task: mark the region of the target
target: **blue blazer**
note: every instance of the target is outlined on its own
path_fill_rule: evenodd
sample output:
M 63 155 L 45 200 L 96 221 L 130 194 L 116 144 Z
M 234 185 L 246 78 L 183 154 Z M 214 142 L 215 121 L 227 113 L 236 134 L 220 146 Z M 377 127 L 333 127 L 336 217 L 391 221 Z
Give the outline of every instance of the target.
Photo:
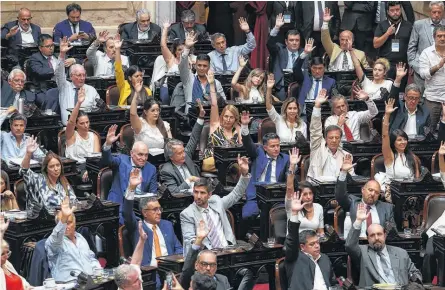
M 66 37 L 70 37 L 73 33 L 69 22 L 68 19 L 66 19 L 56 24 L 53 31 L 53 38 L 54 42 L 58 43 L 60 42 L 60 38 Z M 91 35 L 96 35 L 95 30 L 90 22 L 84 21 L 85 20 L 80 20 L 79 24 L 79 30 Z
M 176 236 L 174 230 L 172 223 L 169 221 L 161 219 L 160 224 L 158 225 L 163 235 L 167 250 L 168 255 L 179 254 L 183 254 L 183 248 L 180 242 Z M 138 242 L 139 238 L 138 223 L 139 219 L 135 215 L 133 210 L 134 200 L 130 200 L 124 199 L 123 212 L 124 222 L 129 234 L 132 236 L 134 248 Z M 143 228 L 146 233 L 148 237 L 145 243 L 144 248 L 142 261 L 141 266 L 149 266 L 152 258 L 153 238 L 153 231 L 143 222 Z
M 108 200 L 120 204 L 120 224 L 123 224 L 122 211 L 122 206 L 124 199 L 124 194 L 128 186 L 130 173 L 133 168 L 131 162 L 131 157 L 123 154 L 119 154 L 116 156 L 112 156 L 111 150 L 103 150 L 102 155 L 101 164 L 110 167 L 113 172 L 113 179 L 112 186 L 108 195 Z M 157 182 L 157 175 L 155 166 L 154 166 L 148 162 L 142 168 L 142 180 L 141 188 L 143 192 L 156 193 L 158 189 Z
M 15 26 L 19 25 L 17 19 L 16 21 L 12 21 L 7 23 L 2 27 L 1 32 L 1 37 L 2 41 L 6 41 L 8 45 L 7 47 L 12 50 L 17 49 L 17 45 L 22 43 L 22 39 L 20 31 L 19 31 L 13 36 L 7 40 L 6 39 L 6 34 L 9 33 L 10 29 Z M 41 33 L 41 28 L 37 25 L 31 23 L 30 25 L 32 30 L 32 35 L 35 43 L 39 42 L 38 41 L 38 38 Z
M 298 101 L 300 105 L 300 108 L 303 108 L 306 98 L 306 97 L 310 90 L 312 86 L 312 78 L 307 71 L 303 72 L 301 69 L 304 61 L 304 59 L 298 58 L 295 65 L 293 69 L 294 80 L 299 83 L 300 87 L 298 98 Z M 336 85 L 336 81 L 329 77 L 323 75 L 322 84 L 322 88 L 327 90 L 329 97 L 331 94 L 332 90 Z
M 246 218 L 259 215 L 259 211 L 256 198 L 256 189 L 255 184 L 259 182 L 260 177 L 266 168 L 268 161 L 265 151 L 261 145 L 255 145 L 250 135 L 242 136 L 243 145 L 246 149 L 247 153 L 251 160 L 251 178 L 246 191 L 246 201 L 242 211 L 242 217 Z M 286 154 L 280 153 L 277 158 L 276 163 L 276 173 L 277 183 L 286 182 L 287 172 L 289 165 L 289 156 Z

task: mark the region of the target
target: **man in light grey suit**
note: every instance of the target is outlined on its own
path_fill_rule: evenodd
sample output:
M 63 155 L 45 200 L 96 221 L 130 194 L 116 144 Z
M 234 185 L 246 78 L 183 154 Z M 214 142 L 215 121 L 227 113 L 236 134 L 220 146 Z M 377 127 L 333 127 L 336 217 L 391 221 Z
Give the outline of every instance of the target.
M 213 189 L 209 188 L 206 178 L 202 178 L 195 182 L 193 190 L 194 202 L 181 212 L 180 217 L 181 227 L 183 236 L 184 254 L 185 258 L 196 238 L 196 230 L 200 221 L 204 220 L 209 231 L 208 236 L 203 240 L 203 244 L 207 249 L 220 248 L 226 248 L 229 244 L 236 245 L 236 240 L 232 228 L 225 211 L 231 207 L 243 197 L 251 177 L 248 171 L 249 169 L 247 157 L 238 157 L 238 163 L 241 173 L 241 177 L 232 192 L 222 198 L 216 195 L 212 195 Z
M 411 282 L 422 282 L 422 277 L 421 272 L 417 269 L 406 251 L 398 247 L 390 246 L 385 244 L 386 238 L 386 234 L 384 228 L 378 224 L 373 224 L 367 228 L 368 245 L 359 245 L 359 237 L 363 221 L 365 221 L 369 215 L 364 204 L 360 204 L 357 208 L 356 215 L 356 219 L 352 227 L 346 240 L 346 250 L 352 261 L 353 265 L 360 268 L 360 274 L 359 287 L 368 287 L 378 283 L 394 283 L 400 285 L 405 285 Z
M 186 147 L 184 148 L 183 142 L 177 139 L 173 139 L 166 143 L 164 151 L 165 158 L 169 161 L 163 165 L 160 171 L 160 179 L 162 184 L 166 185 L 169 190 L 173 195 L 182 192 L 186 192 L 191 193 L 193 188 L 193 183 L 199 179 L 200 174 L 200 170 L 193 160 L 193 156 L 200 138 L 204 122 L 205 111 L 202 107 L 201 103 L 199 103 L 200 110 L 198 118 L 193 128 L 192 133 Z
M 424 79 L 422 79 L 420 75 L 419 60 L 420 55 L 424 49 L 433 45 L 434 45 L 433 30 L 436 26 L 441 25 L 445 25 L 445 20 L 442 19 L 444 10 L 444 5 L 443 1 L 431 1 L 429 5 L 430 11 L 430 18 L 423 19 L 415 21 L 413 27 L 410 38 L 408 46 L 408 61 L 409 65 L 414 71 L 414 80 L 417 85 L 421 88 L 423 93 L 424 87 Z
M 372 224 L 379 224 L 383 227 L 387 228 L 389 222 L 390 226 L 395 228 L 394 214 L 393 205 L 388 203 L 379 201 L 378 199 L 380 195 L 380 186 L 378 182 L 374 180 L 368 181 L 362 188 L 362 198 L 351 195 L 347 193 L 347 181 L 346 183 L 347 172 L 353 167 L 352 160 L 352 156 L 348 154 L 344 159 L 335 189 L 335 197 L 338 203 L 346 212 L 350 212 L 350 218 L 353 223 L 356 219 L 355 215 L 358 205 L 363 204 L 365 205 L 367 211 L 370 215 L 362 226 L 360 237 L 366 237 L 366 228 Z

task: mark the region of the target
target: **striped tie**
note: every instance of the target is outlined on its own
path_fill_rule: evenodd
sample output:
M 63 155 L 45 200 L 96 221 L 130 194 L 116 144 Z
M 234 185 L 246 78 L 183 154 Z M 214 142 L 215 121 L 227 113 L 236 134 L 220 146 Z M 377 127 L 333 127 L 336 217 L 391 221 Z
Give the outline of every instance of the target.
M 222 248 L 222 245 L 220 240 L 218 236 L 218 232 L 216 228 L 215 224 L 214 224 L 209 212 L 209 209 L 205 209 L 204 212 L 206 215 L 207 222 L 207 226 L 209 230 L 208 237 L 211 243 L 213 249 L 214 248 Z

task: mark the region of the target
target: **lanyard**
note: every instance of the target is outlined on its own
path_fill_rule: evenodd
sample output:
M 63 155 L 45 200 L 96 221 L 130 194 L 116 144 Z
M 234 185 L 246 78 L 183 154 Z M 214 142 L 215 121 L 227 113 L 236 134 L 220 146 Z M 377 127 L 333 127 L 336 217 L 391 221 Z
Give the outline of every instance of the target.
M 286 6 L 286 10 L 288 10 L 289 2 L 291 1 L 284 1 Z
M 396 37 L 399 31 L 402 21 L 400 21 L 395 32 L 394 37 Z M 392 25 L 390 21 L 388 21 L 391 27 L 391 25 Z

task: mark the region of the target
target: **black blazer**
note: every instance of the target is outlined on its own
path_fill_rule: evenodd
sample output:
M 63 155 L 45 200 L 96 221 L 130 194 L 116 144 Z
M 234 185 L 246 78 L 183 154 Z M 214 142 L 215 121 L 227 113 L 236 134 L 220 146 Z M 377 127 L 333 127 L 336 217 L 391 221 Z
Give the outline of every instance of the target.
M 185 33 L 184 28 L 181 21 L 178 23 L 172 24 L 169 31 L 168 38 L 171 40 L 178 39 L 182 42 L 185 41 Z M 195 23 L 193 29 L 197 35 L 198 41 L 200 37 L 202 37 L 206 32 L 206 28 L 204 25 Z
M 13 105 L 15 98 L 16 92 L 13 91 L 11 87 L 7 81 L 2 80 L 1 87 L 1 107 L 8 107 Z M 20 98 L 24 98 L 26 103 L 34 103 L 36 98 L 36 97 L 35 93 L 26 90 L 22 90 L 20 93 Z
M 27 73 L 31 80 L 36 86 L 36 91 L 47 91 L 47 86 L 46 81 L 51 80 L 54 75 L 54 70 L 57 68 L 52 68 L 48 65 L 48 61 L 43 55 L 40 51 L 35 53 L 29 58 L 27 67 L 28 73 Z M 58 58 L 58 54 L 54 54 L 53 57 Z M 75 63 L 81 63 L 77 58 Z M 68 68 L 64 69 L 67 73 Z
M 10 29 L 15 26 L 19 25 L 17 19 L 16 21 L 12 21 L 7 23 L 3 26 L 1 30 L 1 34 L 2 44 L 7 46 L 8 47 L 8 51 L 13 52 L 15 52 L 13 50 L 17 49 L 17 44 L 22 44 L 22 40 L 20 30 L 13 36 L 7 40 L 6 39 L 6 34 L 9 33 Z M 31 23 L 32 35 L 34 39 L 34 42 L 37 43 L 39 35 L 41 34 L 41 29 L 40 27 L 36 25 Z M 17 53 L 12 53 L 15 54 Z
M 358 31 L 371 31 L 373 30 L 376 11 L 376 2 L 368 1 L 344 1 L 345 7 L 341 25 L 340 26 L 340 30 L 353 30 L 356 25 Z
M 137 40 L 138 38 L 138 31 L 137 22 L 132 22 L 134 23 L 129 23 L 125 24 L 122 28 L 121 37 L 124 40 Z M 161 27 L 154 23 L 150 23 L 150 29 L 148 32 L 148 39 L 151 40 L 156 36 L 158 35 L 160 38 L 161 34 Z
M 288 289 L 293 290 L 312 290 L 314 287 L 315 265 L 312 259 L 308 257 L 305 253 L 301 253 L 299 237 L 299 229 L 300 223 L 288 221 L 288 234 L 285 241 L 285 262 L 286 274 L 288 278 Z M 336 279 L 329 257 L 325 254 L 321 253 L 321 257 L 317 261 L 321 271 L 327 288 L 336 283 Z
M 286 6 L 285 1 L 269 1 L 267 2 L 266 13 L 267 14 L 269 21 L 269 25 L 272 30 L 275 27 L 276 17 L 278 14 L 282 13 L 286 10 Z M 282 29 L 292 29 L 297 27 L 296 24 L 297 19 L 298 15 L 297 5 L 297 1 L 289 1 L 288 10 L 290 11 L 291 15 L 291 22 L 283 25 Z
M 310 36 L 313 30 L 314 20 L 314 10 L 315 12 L 314 2 L 312 1 L 303 2 L 299 1 L 297 5 L 297 12 L 298 10 L 297 18 L 297 27 L 302 34 L 303 38 L 307 40 Z M 325 7 L 330 8 L 331 14 L 333 17 L 329 23 L 329 29 L 331 37 L 332 38 L 337 35 L 338 35 L 341 21 L 339 9 L 337 1 L 325 1 Z

